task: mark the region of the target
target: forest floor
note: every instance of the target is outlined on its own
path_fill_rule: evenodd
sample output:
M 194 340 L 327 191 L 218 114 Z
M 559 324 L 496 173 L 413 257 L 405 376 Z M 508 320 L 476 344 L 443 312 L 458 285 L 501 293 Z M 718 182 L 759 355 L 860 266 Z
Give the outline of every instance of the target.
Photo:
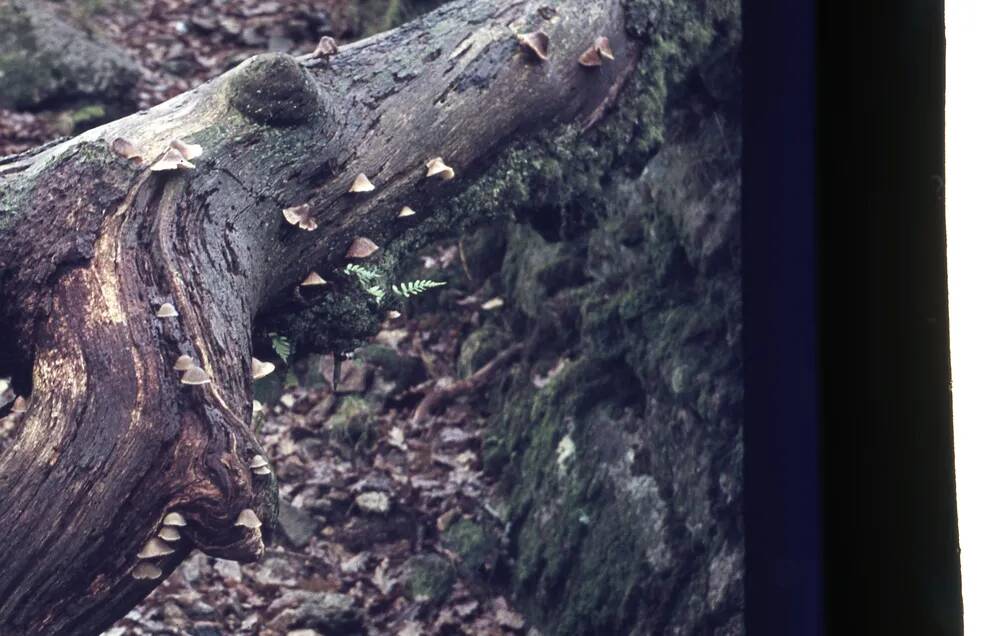
M 481 296 L 462 268 L 459 245 L 438 245 L 421 259 L 427 277 L 449 279 L 432 312 L 412 312 L 385 324 L 375 343 L 344 364 L 335 389 L 332 356 L 316 356 L 280 370 L 256 388 L 265 408 L 258 416 L 259 437 L 278 480 L 282 506 L 278 530 L 261 562 L 246 566 L 193 553 L 161 586 L 106 634 L 116 636 L 178 634 L 200 636 L 312 634 L 474 634 L 484 636 L 527 633 L 528 627 L 509 601 L 491 591 L 490 580 L 503 575 L 506 559 L 498 504 L 491 504 L 491 484 L 481 471 L 483 409 L 475 389 L 444 401 L 442 411 L 418 422 L 413 413 L 427 394 L 460 381 L 460 344 L 497 302 Z M 128 50 L 141 64 L 144 72 L 136 93 L 138 108 L 147 108 L 213 77 L 253 54 L 269 50 L 310 51 L 321 34 L 347 41 L 378 29 L 381 19 L 355 0 L 302 0 L 279 2 L 236 0 L 87 0 L 64 5 L 81 21 Z M 19 152 L 73 131 L 65 129 L 60 112 L 0 112 L 0 155 Z M 0 419 L 0 453 L 17 432 L 16 415 Z

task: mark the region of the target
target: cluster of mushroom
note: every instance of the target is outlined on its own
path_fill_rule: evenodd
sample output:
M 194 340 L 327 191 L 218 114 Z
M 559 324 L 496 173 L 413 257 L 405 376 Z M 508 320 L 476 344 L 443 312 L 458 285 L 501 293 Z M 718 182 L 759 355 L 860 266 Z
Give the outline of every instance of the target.
M 608 38 L 601 35 L 595 39 L 592 45 L 585 50 L 578 58 L 579 65 L 586 67 L 595 67 L 602 66 L 602 59 L 615 60 Z M 517 35 L 517 39 L 522 48 L 535 56 L 538 60 L 544 62 L 549 60 L 550 37 L 543 30 L 529 33 Z
M 318 228 L 318 222 L 309 202 L 283 209 L 282 214 L 287 223 L 302 230 L 311 232 Z M 361 259 L 369 257 L 380 248 L 374 241 L 365 237 L 357 237 L 350 245 L 344 257 L 351 259 Z M 455 170 L 447 165 L 441 157 L 433 157 L 425 163 L 427 178 L 436 177 L 447 182 L 455 177 Z M 348 190 L 352 194 L 372 193 L 376 188 L 365 173 L 359 173 Z M 322 286 L 328 283 L 318 272 L 312 271 L 298 285 L 302 287 Z M 418 214 L 410 206 L 402 206 L 396 218 L 406 218 Z
M 132 576 L 136 579 L 159 579 L 163 574 L 162 569 L 153 561 L 176 552 L 171 545 L 181 539 L 180 529 L 188 524 L 182 514 L 178 512 L 170 512 L 163 519 L 156 535 L 144 544 L 137 557 L 141 561 L 132 569 Z
M 149 169 L 154 172 L 179 170 L 192 170 L 196 167 L 191 161 L 203 155 L 203 148 L 197 144 L 189 144 L 179 139 L 173 139 L 160 157 Z M 143 161 L 142 153 L 132 142 L 124 138 L 118 137 L 113 140 L 110 147 L 113 152 L 136 165 L 141 165 Z

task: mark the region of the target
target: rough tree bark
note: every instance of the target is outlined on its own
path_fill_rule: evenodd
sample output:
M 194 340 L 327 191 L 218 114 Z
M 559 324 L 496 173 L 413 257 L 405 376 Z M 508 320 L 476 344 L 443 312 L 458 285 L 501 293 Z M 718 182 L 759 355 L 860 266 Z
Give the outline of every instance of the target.
M 625 0 L 458 0 L 402 28 L 343 48 L 327 61 L 264 54 L 190 93 L 67 141 L 0 162 L 0 363 L 30 400 L 16 443 L 0 458 L 0 634 L 96 634 L 124 615 L 196 548 L 218 557 L 250 562 L 263 553 L 262 532 L 234 525 L 240 511 L 250 508 L 264 522 L 263 540 L 277 513 L 274 476 L 253 474 L 249 460 L 262 451 L 251 432 L 251 356 L 254 319 L 285 305 L 311 269 L 327 277 L 344 264 L 347 247 L 360 235 L 386 246 L 457 192 L 519 134 L 570 122 L 591 125 L 603 115 L 629 76 L 642 45 L 625 34 Z M 174 553 L 152 560 L 163 576 L 134 579 L 138 553 L 170 512 L 181 512 L 187 521 Z M 195 170 L 150 171 L 173 138 L 205 147 Z M 182 386 L 173 363 L 182 353 L 194 357 L 212 379 L 208 385 Z M 577 59 L 599 35 L 608 37 L 616 58 L 595 69 L 581 66 Z M 514 35 L 539 29 L 551 36 L 550 60 L 542 61 L 519 47 Z M 319 229 L 305 232 L 283 221 L 282 209 L 305 203 L 315 211 Z M 440 155 L 458 174 L 451 182 L 425 176 L 425 161 Z M 129 139 L 142 154 L 141 167 L 110 151 L 115 138 Z M 350 194 L 347 190 L 360 172 L 376 185 L 372 193 Z M 156 318 L 156 308 L 167 301 L 177 307 L 175 318 Z M 404 204 L 418 211 L 416 217 L 395 218 Z

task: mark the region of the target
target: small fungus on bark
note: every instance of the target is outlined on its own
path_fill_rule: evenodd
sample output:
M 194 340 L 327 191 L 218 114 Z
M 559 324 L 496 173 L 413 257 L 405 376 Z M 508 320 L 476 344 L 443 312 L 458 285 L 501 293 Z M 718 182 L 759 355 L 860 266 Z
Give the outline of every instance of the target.
M 369 239 L 364 237 L 359 237 L 353 241 L 346 254 L 346 258 L 353 258 L 358 259 L 365 258 L 376 252 L 379 248 L 379 246 Z

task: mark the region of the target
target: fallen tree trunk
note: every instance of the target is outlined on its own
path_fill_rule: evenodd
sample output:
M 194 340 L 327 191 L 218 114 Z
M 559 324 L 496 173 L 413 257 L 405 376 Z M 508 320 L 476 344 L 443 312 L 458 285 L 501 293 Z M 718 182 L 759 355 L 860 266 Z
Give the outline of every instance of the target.
M 0 459 L 0 634 L 98 634 L 142 599 L 195 548 L 214 556 L 248 562 L 260 557 L 277 508 L 274 477 L 251 467 L 261 449 L 251 431 L 251 358 L 254 319 L 287 310 L 291 297 L 306 303 L 311 291 L 298 285 L 312 270 L 332 281 L 357 237 L 386 246 L 415 228 L 435 206 L 451 198 L 520 134 L 567 122 L 591 126 L 603 116 L 633 67 L 641 45 L 626 35 L 623 0 L 566 0 L 556 8 L 539 1 L 457 0 L 415 22 L 326 56 L 261 55 L 196 90 L 58 145 L 0 162 L 0 322 L 6 331 L 0 350 L 0 371 L 13 372 L 15 388 L 31 395 L 16 442 Z M 154 170 L 174 139 L 204 147 L 193 169 Z M 615 56 L 598 68 L 582 66 L 577 58 L 600 36 L 607 37 Z M 547 61 L 518 43 L 515 34 L 544 30 L 551 42 Z M 179 356 L 190 356 L 211 382 L 185 385 L 174 367 Z M 308 232 L 285 221 L 282 210 L 308 204 L 318 228 Z M 428 177 L 426 162 L 442 156 L 457 178 Z M 152 541 L 168 522 L 181 522 L 169 513 L 180 513 L 186 526 L 173 526 L 180 540 Z M 375 190 L 349 193 L 359 174 L 366 174 Z M 244 510 L 253 511 L 264 527 L 236 523 Z M 156 316 L 165 302 L 176 308 L 177 316 Z M 403 205 L 419 212 L 397 219 Z

